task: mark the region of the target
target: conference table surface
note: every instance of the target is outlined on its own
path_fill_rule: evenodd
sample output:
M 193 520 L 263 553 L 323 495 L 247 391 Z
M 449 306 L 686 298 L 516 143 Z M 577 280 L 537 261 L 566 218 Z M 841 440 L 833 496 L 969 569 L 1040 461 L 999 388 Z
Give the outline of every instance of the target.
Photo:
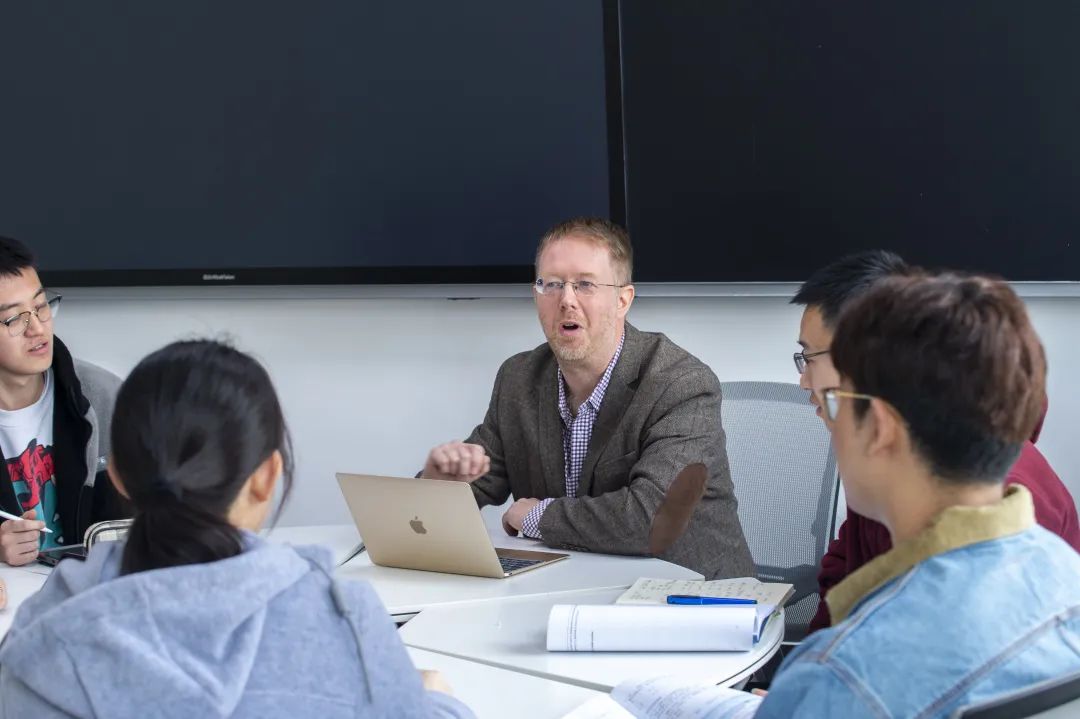
M 513 715 L 531 719 L 557 718 L 624 680 L 670 674 L 698 677 L 729 685 L 740 683 L 775 653 L 782 639 L 783 617 L 773 618 L 756 648 L 747 652 L 697 653 L 548 653 L 543 639 L 549 609 L 555 603 L 610 603 L 638 578 L 699 579 L 701 574 L 658 559 L 571 552 L 569 559 L 502 580 L 374 566 L 365 551 L 338 568 L 335 576 L 370 581 L 391 614 L 400 620 L 409 619 L 400 632 L 417 667 L 442 670 L 458 697 L 474 708 L 478 717 L 505 716 L 511 706 Z M 360 540 L 354 524 L 273 528 L 266 533 L 270 541 L 328 546 L 338 560 L 346 558 Z M 0 576 L 8 587 L 8 606 L 0 612 L 0 639 L 7 632 L 18 606 L 42 586 L 51 570 L 37 564 L 18 568 L 0 565 Z M 482 513 L 495 547 L 542 549 L 542 543 L 505 535 L 500 524 L 501 509 L 492 507 Z
M 403 626 L 399 633 L 406 646 L 440 653 L 599 691 L 609 691 L 622 681 L 672 675 L 728 686 L 741 685 L 755 671 L 765 665 L 779 649 L 783 638 L 784 618 L 782 611 L 770 619 L 759 642 L 749 651 L 715 652 L 549 652 L 546 648 L 546 631 L 551 607 L 556 604 L 612 604 L 623 590 L 592 590 L 510 598 L 494 603 L 470 603 L 429 608 Z
M 0 580 L 5 581 L 7 594 L 7 606 L 0 610 L 0 638 L 4 637 L 11 626 L 15 613 L 20 604 L 41 588 L 48 576 L 48 569 L 40 565 L 32 565 L 28 567 L 11 567 L 0 562 Z
M 346 579 L 357 579 L 369 581 L 392 616 L 402 619 L 434 606 L 590 589 L 620 589 L 629 587 L 639 576 L 666 579 L 701 579 L 702 574 L 656 558 L 619 556 L 579 552 L 564 552 L 570 555 L 568 559 L 506 578 L 496 579 L 376 566 L 365 551 L 336 570 L 336 576 Z M 268 533 L 269 540 L 298 544 L 320 544 L 330 547 L 337 558 L 344 558 L 361 539 L 354 525 L 331 525 L 314 527 L 277 527 Z M 501 527 L 499 507 L 487 507 L 482 514 L 495 547 L 538 550 L 547 549 L 541 542 L 506 535 Z
M 605 693 L 574 685 L 545 679 L 451 656 L 409 647 L 407 651 L 417 669 L 438 670 L 449 683 L 454 695 L 471 708 L 478 718 L 558 719 L 590 700 Z
M 473 602 L 587 589 L 619 589 L 629 587 L 639 576 L 667 579 L 700 579 L 701 574 L 656 558 L 617 556 L 568 551 L 569 559 L 503 579 L 457 575 L 375 566 L 364 551 L 336 570 L 335 575 L 341 578 L 365 580 L 371 583 L 391 615 L 401 621 L 429 607 L 465 602 Z M 354 524 L 313 526 L 276 527 L 265 532 L 269 540 L 294 544 L 321 544 L 330 548 L 336 558 L 344 559 L 361 539 Z M 37 563 L 16 569 L 0 564 L 0 575 L 8 584 L 8 607 L 0 611 L 0 638 L 6 633 L 18 605 L 42 585 L 50 569 Z M 495 547 L 544 549 L 543 543 L 506 535 L 500 526 L 501 508 L 488 506 L 482 513 Z

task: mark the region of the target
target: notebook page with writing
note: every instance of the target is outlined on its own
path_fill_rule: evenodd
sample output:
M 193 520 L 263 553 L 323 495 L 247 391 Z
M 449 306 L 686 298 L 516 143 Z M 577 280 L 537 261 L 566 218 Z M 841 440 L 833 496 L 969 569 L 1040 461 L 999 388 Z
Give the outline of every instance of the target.
M 779 583 L 763 583 L 755 578 L 745 577 L 719 580 L 676 580 L 640 578 L 615 601 L 617 605 L 635 605 L 667 604 L 667 595 L 686 595 L 754 599 L 760 604 L 782 606 L 794 592 L 794 585 Z

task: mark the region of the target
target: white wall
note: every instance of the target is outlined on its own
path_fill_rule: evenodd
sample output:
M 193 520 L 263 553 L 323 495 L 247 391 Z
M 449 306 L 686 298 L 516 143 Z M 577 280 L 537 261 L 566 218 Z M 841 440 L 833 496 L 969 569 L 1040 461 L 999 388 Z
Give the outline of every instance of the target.
M 265 362 L 277 386 L 293 434 L 297 457 L 297 485 L 282 525 L 349 522 L 333 476 L 338 471 L 410 475 L 420 468 L 429 446 L 466 435 L 483 417 L 496 369 L 504 358 L 543 341 L 530 298 L 465 300 L 425 299 L 305 299 L 290 291 L 282 298 L 177 299 L 162 291 L 141 290 L 126 298 L 69 297 L 57 322 L 57 333 L 77 355 L 124 376 L 143 355 L 175 339 L 224 335 Z M 778 297 L 638 297 L 630 320 L 642 330 L 660 330 L 711 365 L 721 380 L 750 379 L 796 381 L 790 355 L 796 350 L 799 311 Z M 1080 298 L 1028 298 L 1028 307 L 1049 352 L 1051 410 L 1039 445 L 1076 497 L 1080 497 L 1080 351 Z

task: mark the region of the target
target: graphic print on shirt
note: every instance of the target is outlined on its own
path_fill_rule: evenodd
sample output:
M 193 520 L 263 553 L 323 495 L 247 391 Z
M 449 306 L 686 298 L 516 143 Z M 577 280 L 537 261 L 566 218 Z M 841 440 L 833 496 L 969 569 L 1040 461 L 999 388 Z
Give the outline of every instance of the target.
M 57 495 L 52 448 L 39 445 L 35 437 L 19 456 L 7 461 L 7 467 L 18 501 L 23 512 L 35 510 L 38 519 L 54 530 L 54 534 L 42 533 L 43 549 L 56 544 L 56 531 L 58 523 Z

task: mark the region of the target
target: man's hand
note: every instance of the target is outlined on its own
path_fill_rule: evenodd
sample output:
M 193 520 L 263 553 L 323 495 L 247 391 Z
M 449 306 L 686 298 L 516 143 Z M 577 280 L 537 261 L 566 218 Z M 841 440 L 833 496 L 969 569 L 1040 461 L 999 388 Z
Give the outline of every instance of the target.
M 7 604 L 7 595 L 6 586 L 3 580 L 0 578 L 0 610 L 4 609 Z
M 430 451 L 422 474 L 423 478 L 471 482 L 490 472 L 490 459 L 482 446 L 454 441 L 437 446 Z
M 503 529 L 511 536 L 515 536 L 521 531 L 523 522 L 526 515 L 536 506 L 540 503 L 540 500 L 535 498 L 526 498 L 516 500 L 504 514 L 502 518 Z
M 452 696 L 453 692 L 449 684 L 438 670 L 424 670 L 419 670 L 423 687 L 428 690 L 441 692 Z
M 33 518 L 37 515 L 34 510 L 29 510 L 22 515 L 23 519 L 15 520 L 7 520 L 0 524 L 0 560 L 14 567 L 31 563 L 38 557 L 39 550 L 40 530 L 45 527 L 45 523 Z

